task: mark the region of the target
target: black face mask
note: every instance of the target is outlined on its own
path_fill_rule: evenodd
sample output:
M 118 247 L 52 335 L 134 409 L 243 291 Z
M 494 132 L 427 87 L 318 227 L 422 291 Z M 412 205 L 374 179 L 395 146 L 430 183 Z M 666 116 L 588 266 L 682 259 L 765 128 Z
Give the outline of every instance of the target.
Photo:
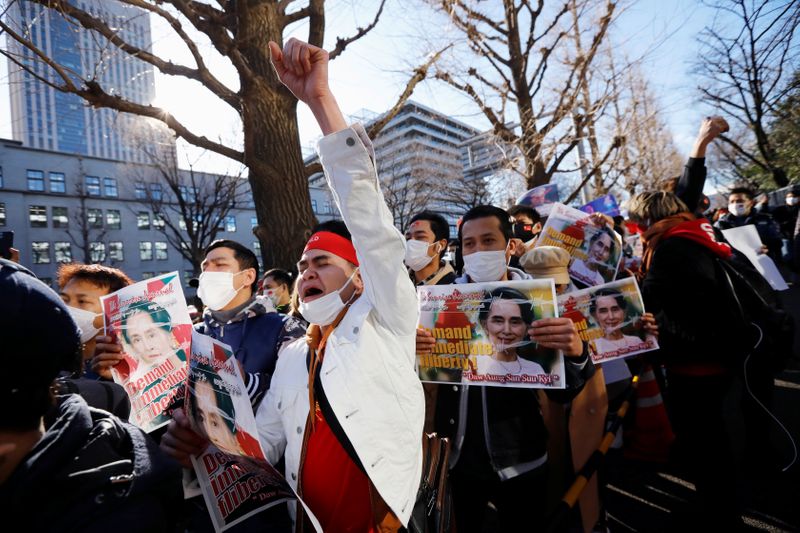
M 514 237 L 519 239 L 525 242 L 529 241 L 535 237 L 539 233 L 534 233 L 533 228 L 535 225 L 533 224 L 521 223 L 522 222 L 513 224 L 513 231 Z

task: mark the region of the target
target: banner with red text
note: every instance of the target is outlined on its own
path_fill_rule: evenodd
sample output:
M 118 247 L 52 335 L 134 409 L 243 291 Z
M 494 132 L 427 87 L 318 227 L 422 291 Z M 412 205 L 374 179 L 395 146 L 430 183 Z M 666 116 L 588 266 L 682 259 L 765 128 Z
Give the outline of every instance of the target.
M 589 344 L 589 351 L 594 363 L 600 363 L 622 358 L 658 349 L 657 339 L 643 329 L 642 316 L 645 311 L 641 294 L 635 278 L 626 278 L 609 283 L 563 294 L 558 297 L 559 312 L 560 316 L 570 318 L 576 325 L 582 340 Z
M 539 347 L 531 338 L 532 324 L 537 320 L 558 316 L 553 279 L 542 279 L 418 287 L 420 326 L 430 332 L 436 340 L 432 354 L 418 354 L 417 359 L 419 377 L 423 382 L 444 383 L 460 383 L 472 385 L 539 388 L 565 388 L 564 359 L 558 351 Z
M 171 418 L 169 410 L 183 398 L 187 356 L 191 342 L 192 327 L 178 272 L 171 272 L 133 284 L 100 299 L 103 308 L 105 333 L 117 339 L 121 345 L 124 359 L 110 370 L 114 381 L 122 386 L 128 394 L 131 404 L 130 421 L 148 432 L 152 431 L 167 424 Z
M 284 478 L 267 460 L 259 442 L 255 418 L 238 363 L 230 347 L 210 337 L 194 332 L 186 388 L 185 409 L 194 431 L 209 439 L 209 447 L 199 456 L 192 456 L 192 461 L 215 531 L 221 532 L 247 519 L 257 520 L 257 514 L 275 505 L 298 498 Z
M 581 287 L 599 285 L 614 280 L 622 257 L 622 239 L 610 226 L 593 224 L 589 214 L 561 204 L 554 204 L 535 246 L 556 246 L 564 249 L 570 253 L 571 258 L 568 270 L 571 279 Z

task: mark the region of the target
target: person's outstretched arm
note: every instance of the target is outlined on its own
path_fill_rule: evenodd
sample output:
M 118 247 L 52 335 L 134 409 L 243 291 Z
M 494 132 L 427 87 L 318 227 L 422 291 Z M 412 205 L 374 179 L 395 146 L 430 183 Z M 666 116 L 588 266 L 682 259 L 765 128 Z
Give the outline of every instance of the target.
M 727 132 L 729 127 L 726 121 L 721 116 L 706 117 L 701 124 L 698 134 L 689 157 L 675 191 L 677 195 L 688 207 L 691 212 L 695 212 L 702 198 L 707 172 L 705 164 L 706 151 L 709 144 L 722 133 Z
M 371 143 L 363 128 L 357 124 L 349 128 L 328 85 L 328 53 L 322 49 L 291 38 L 281 52 L 276 43 L 270 42 L 272 61 L 279 78 L 297 98 L 309 106 L 325 136 L 318 144 L 318 152 L 329 185 L 352 239 L 359 260 L 365 295 L 372 304 L 382 324 L 398 335 L 414 335 L 418 318 L 416 293 L 408 277 L 403 261 L 406 241 L 394 225 L 393 218 L 386 204 L 378 181 Z

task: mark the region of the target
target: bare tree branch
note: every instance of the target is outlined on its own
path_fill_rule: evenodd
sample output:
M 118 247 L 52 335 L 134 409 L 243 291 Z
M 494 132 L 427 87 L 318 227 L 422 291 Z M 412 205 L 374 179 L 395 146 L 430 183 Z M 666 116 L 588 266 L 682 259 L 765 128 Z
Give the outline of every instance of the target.
M 381 0 L 379 7 L 375 16 L 371 23 L 364 27 L 358 27 L 355 35 L 347 38 L 338 38 L 335 47 L 329 54 L 329 59 L 332 60 L 339 56 L 344 51 L 347 46 L 368 34 L 377 25 L 384 8 L 386 0 Z

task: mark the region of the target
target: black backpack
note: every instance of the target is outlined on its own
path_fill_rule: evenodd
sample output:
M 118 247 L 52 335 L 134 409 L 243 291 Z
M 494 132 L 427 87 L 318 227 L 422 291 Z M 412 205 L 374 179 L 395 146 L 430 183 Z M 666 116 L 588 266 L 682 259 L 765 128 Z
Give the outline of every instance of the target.
M 735 255 L 729 260 L 716 258 L 721 280 L 727 280 L 731 303 L 742 318 L 742 328 L 732 327 L 732 331 L 738 331 L 741 338 L 739 355 L 742 360 L 752 354 L 771 371 L 778 372 L 784 370 L 793 354 L 795 324 L 792 316 L 784 310 L 777 294 L 759 272 L 745 258 Z

